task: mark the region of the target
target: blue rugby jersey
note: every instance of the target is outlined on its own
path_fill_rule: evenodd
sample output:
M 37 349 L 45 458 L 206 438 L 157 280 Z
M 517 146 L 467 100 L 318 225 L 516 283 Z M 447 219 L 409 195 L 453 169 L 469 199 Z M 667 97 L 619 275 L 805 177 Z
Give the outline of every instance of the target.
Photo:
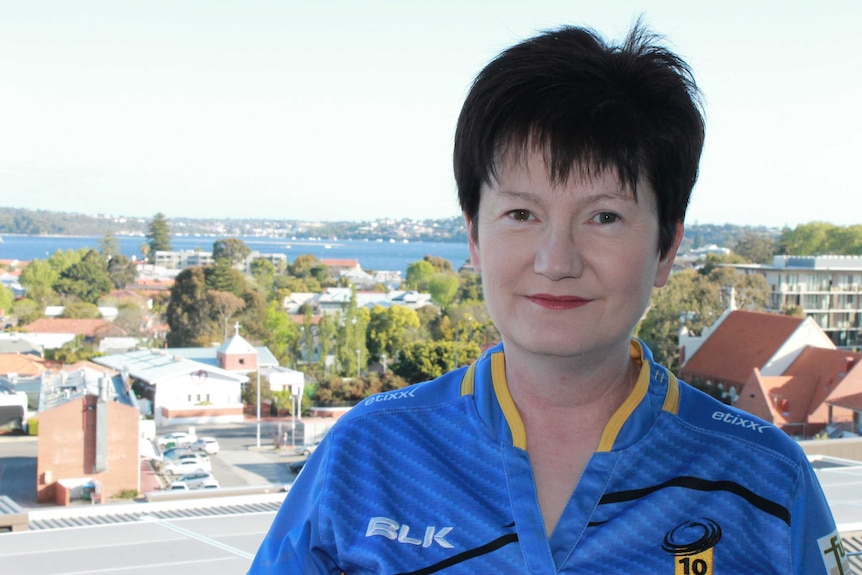
M 754 574 L 808 575 L 849 573 L 847 561 L 819 483 L 799 446 L 779 429 L 716 400 L 675 379 L 666 369 L 654 363 L 647 347 L 633 339 L 630 353 L 642 366 L 634 390 L 606 426 L 597 452 L 593 455 L 550 539 L 545 532 L 528 455 L 524 427 L 507 388 L 503 346 L 492 349 L 472 365 L 425 383 L 371 397 L 340 419 L 311 457 L 288 494 L 254 560 L 250 573 L 331 574 L 478 574 L 633 573 L 689 575 Z

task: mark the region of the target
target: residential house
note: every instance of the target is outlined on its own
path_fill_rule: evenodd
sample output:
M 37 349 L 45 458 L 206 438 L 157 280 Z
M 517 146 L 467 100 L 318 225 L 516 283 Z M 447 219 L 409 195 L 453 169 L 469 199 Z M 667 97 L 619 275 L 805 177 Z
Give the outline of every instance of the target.
M 736 310 L 732 306 L 698 337 L 691 336 L 684 332 L 680 335 L 680 377 L 689 382 L 714 386 L 733 396 L 737 396 L 748 381 L 753 369 L 757 367 L 763 375 L 780 375 L 806 346 L 834 349 L 834 345 L 811 319 L 759 312 Z
M 862 394 L 862 353 L 854 353 L 843 350 L 809 347 L 804 348 L 790 365 L 780 375 L 766 376 L 756 369 L 740 393 L 736 406 L 772 423 L 792 436 L 811 437 L 824 431 L 837 433 L 858 432 L 861 421 L 853 398 Z
M 685 358 L 679 374 L 681 378 L 721 396 L 724 400 L 775 425 L 791 435 L 802 438 L 811 437 L 824 431 L 858 429 L 859 418 L 851 405 L 841 404 L 842 399 L 862 392 L 862 369 L 857 369 L 862 354 L 839 350 L 811 317 L 799 318 L 767 313 L 735 310 L 731 307 L 701 337 L 693 338 L 684 333 L 680 337 L 681 357 Z
M 20 332 L 2 332 L 0 335 L 0 353 L 12 353 L 28 355 L 43 358 L 43 348 L 39 345 L 34 344 L 22 338 Z
M 8 377 L 38 377 L 45 369 L 45 362 L 40 357 L 28 354 L 14 353 L 0 353 L 0 376 Z
M 771 290 L 771 294 L 768 311 L 779 313 L 787 309 L 798 308 L 815 321 L 837 347 L 849 349 L 862 347 L 862 256 L 841 256 L 837 255 L 799 256 L 779 255 L 774 257 L 772 265 L 748 264 L 738 264 L 726 265 L 748 274 L 758 274 L 764 276 Z
M 71 373 L 54 374 L 52 378 L 45 380 L 41 391 L 38 420 L 39 434 L 37 465 L 37 501 L 64 504 L 87 495 L 104 499 L 114 496 L 125 490 L 140 491 L 139 432 L 139 411 L 135 398 L 120 375 L 83 369 Z
M 119 337 L 127 335 L 121 328 L 103 319 L 48 318 L 42 318 L 22 327 L 21 338 L 47 349 L 53 349 L 60 348 L 66 343 L 74 340 L 76 336 L 82 336 L 87 343 L 96 344 L 104 337 Z

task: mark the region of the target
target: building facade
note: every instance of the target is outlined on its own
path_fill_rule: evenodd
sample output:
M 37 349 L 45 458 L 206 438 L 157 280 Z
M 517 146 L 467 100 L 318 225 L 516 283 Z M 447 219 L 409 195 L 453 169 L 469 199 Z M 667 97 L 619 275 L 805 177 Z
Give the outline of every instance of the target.
M 756 273 L 764 276 L 771 290 L 770 302 L 768 311 L 780 313 L 796 308 L 800 309 L 818 325 L 829 337 L 836 347 L 844 349 L 862 349 L 862 256 L 792 256 L 774 256 L 773 265 L 747 264 L 737 264 L 730 266 L 745 273 Z

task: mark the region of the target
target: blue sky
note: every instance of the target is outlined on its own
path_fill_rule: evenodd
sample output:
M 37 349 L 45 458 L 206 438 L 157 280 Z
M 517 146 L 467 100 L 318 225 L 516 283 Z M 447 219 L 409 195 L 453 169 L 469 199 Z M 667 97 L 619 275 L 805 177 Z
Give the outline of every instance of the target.
M 842 225 L 861 223 L 857 166 L 862 155 L 862 52 L 858 45 L 862 3 L 855 0 L 685 2 L 681 1 L 483 0 L 170 0 L 3 0 L 0 11 L 0 206 L 137 216 L 244 217 L 327 220 L 446 217 L 458 215 L 450 158 L 454 125 L 467 88 L 478 70 L 501 49 L 540 30 L 566 23 L 591 26 L 607 38 L 620 39 L 638 15 L 692 65 L 705 96 L 707 120 L 706 148 L 688 222 L 781 226 L 820 220 Z

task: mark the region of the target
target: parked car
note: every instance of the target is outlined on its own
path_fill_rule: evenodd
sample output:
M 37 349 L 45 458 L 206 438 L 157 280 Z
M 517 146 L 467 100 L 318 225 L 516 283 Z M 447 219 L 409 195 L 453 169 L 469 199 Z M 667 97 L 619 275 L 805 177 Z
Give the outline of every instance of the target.
M 194 472 L 185 474 L 181 476 L 170 484 L 169 490 L 180 490 L 184 488 L 189 490 L 200 489 L 212 489 L 220 487 L 219 483 L 212 473 L 206 472 Z
M 162 459 L 178 459 L 184 456 L 194 456 L 197 454 L 188 447 L 173 447 L 164 450 L 161 454 Z
M 296 453 L 301 455 L 305 455 L 307 456 L 311 454 L 316 448 L 319 445 L 320 441 L 296 447 Z
M 298 460 L 289 463 L 289 469 L 294 473 L 299 473 L 307 462 L 307 458 L 305 459 Z
M 211 472 L 211 464 L 208 457 L 195 454 L 195 457 L 185 457 L 175 460 L 169 459 L 164 461 L 162 465 L 162 472 L 166 475 L 177 476 L 193 472 Z
M 186 432 L 172 432 L 158 439 L 157 443 L 160 448 L 179 446 L 187 446 L 197 440 L 197 436 Z
M 208 454 L 218 454 L 220 447 L 216 438 L 207 436 L 208 437 L 198 437 L 198 439 L 189 446 L 192 450 L 202 451 Z

